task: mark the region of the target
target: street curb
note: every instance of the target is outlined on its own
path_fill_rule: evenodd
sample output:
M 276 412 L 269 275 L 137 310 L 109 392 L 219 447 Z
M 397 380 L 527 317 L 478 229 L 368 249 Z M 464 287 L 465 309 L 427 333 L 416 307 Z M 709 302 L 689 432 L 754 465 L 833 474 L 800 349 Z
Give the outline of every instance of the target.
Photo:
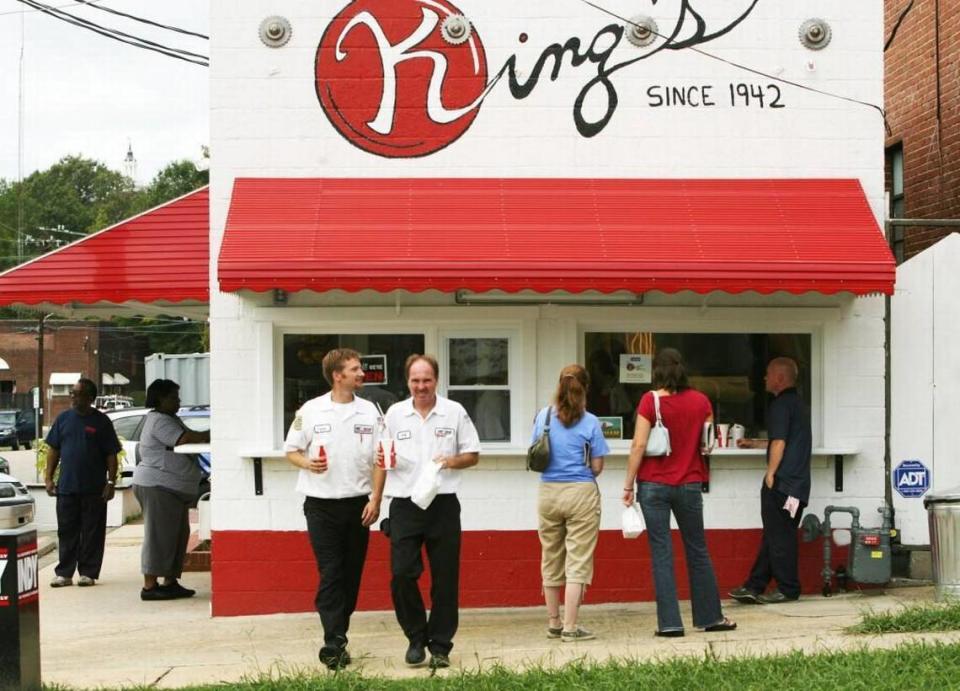
M 44 556 L 55 550 L 57 546 L 57 541 L 53 538 L 39 538 L 37 550 L 38 557 Z

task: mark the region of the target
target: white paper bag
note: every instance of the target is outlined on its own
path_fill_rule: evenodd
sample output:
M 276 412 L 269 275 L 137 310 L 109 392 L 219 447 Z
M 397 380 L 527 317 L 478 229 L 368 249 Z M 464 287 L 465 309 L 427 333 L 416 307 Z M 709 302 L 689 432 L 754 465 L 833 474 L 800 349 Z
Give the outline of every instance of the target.
M 645 529 L 645 524 L 641 510 L 638 503 L 635 503 L 630 506 L 625 508 L 622 514 L 622 530 L 624 538 L 630 539 L 634 539 L 640 536 Z
M 441 483 L 440 470 L 440 465 L 434 462 L 429 462 L 422 466 L 411 490 L 411 500 L 422 509 L 426 510 L 437 495 Z

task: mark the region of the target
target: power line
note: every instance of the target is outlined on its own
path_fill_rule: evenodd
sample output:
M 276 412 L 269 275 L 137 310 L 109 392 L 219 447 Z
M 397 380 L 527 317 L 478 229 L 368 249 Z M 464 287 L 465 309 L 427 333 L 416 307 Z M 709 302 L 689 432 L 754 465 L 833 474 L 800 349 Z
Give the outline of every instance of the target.
M 41 8 L 48 8 L 41 11 L 69 23 L 89 29 L 98 33 L 106 32 L 115 36 L 135 40 L 147 46 L 151 46 L 174 53 L 204 60 L 208 60 L 207 56 L 175 48 L 154 42 L 147 39 L 97 24 L 89 20 L 84 19 L 41 3 L 37 0 L 19 0 L 31 6 Z
M 21 9 L 19 10 L 0 12 L 0 16 L 14 15 L 15 14 L 23 15 L 31 11 L 41 11 L 35 9 L 33 10 Z M 63 5 L 55 6 L 54 9 L 57 9 L 69 7 L 73 7 L 73 3 Z M 88 0 L 92 3 L 102 2 L 104 0 Z
M 163 24 L 141 17 L 116 10 L 105 6 L 101 6 L 94 4 L 97 0 L 75 0 L 75 2 L 92 7 L 96 9 L 149 25 L 183 34 L 209 40 L 209 36 L 199 33 L 177 27 Z
M 205 67 L 209 66 L 209 58 L 203 55 L 178 49 L 106 27 L 80 18 L 34 0 L 16 0 L 19 2 L 67 23 L 83 28 L 106 37 L 132 46 L 159 53 L 163 55 Z
M 683 49 L 692 51 L 703 56 L 726 64 L 741 70 L 801 89 L 829 97 L 869 107 L 878 111 L 883 118 L 886 126 L 886 118 L 884 109 L 878 105 L 839 94 L 825 91 L 771 74 L 762 71 L 721 57 L 691 45 L 686 45 Z M 641 26 L 627 18 L 623 17 L 608 9 L 588 0 L 579 1 L 630 26 L 634 26 L 666 40 L 670 38 L 645 25 Z

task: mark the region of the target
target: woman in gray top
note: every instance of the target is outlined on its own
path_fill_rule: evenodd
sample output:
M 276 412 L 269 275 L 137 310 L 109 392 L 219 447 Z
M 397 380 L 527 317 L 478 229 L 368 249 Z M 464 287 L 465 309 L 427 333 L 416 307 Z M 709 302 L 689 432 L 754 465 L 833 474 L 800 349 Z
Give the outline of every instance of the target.
M 179 386 L 171 380 L 157 379 L 148 386 L 145 405 L 153 410 L 146 415 L 139 444 L 139 461 L 133 475 L 134 493 L 141 505 L 144 522 L 144 539 L 140 561 L 144 581 L 141 600 L 167 600 L 194 596 L 195 591 L 184 587 L 177 580 L 181 574 L 190 533 L 189 508 L 196 499 L 201 476 L 200 469 L 191 456 L 174 452 L 173 448 L 180 444 L 209 442 L 210 433 L 189 430 L 177 415 L 180 405 Z

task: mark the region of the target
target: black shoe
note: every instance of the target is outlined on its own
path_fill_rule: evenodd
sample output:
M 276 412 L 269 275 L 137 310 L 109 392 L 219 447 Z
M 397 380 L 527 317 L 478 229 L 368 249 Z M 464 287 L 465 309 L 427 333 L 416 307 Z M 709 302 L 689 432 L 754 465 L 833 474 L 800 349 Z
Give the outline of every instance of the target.
M 758 604 L 759 602 L 758 594 L 746 587 L 741 587 L 733 590 L 728 593 L 729 597 L 743 604 Z
M 351 663 L 351 658 L 345 647 L 331 646 L 326 645 L 320 649 L 318 656 L 320 661 L 330 670 L 335 671 L 342 669 Z
M 416 666 L 422 664 L 426 659 L 426 653 L 424 644 L 420 642 L 411 642 L 405 654 L 405 664 L 412 666 Z
M 157 586 L 171 595 L 171 599 L 177 599 L 193 597 L 196 593 L 195 590 L 186 588 L 176 581 L 174 581 L 168 584 Z
M 177 595 L 169 591 L 158 585 L 150 589 L 142 588 L 140 596 L 142 601 L 156 601 L 177 599 Z
M 757 601 L 761 604 L 777 604 L 787 602 L 795 601 L 799 599 L 799 596 L 788 596 L 777 590 L 776 590 L 769 593 L 760 595 L 758 596 Z
M 444 669 L 449 668 L 451 663 L 447 654 L 439 653 L 431 653 L 431 658 L 429 664 L 430 669 L 436 670 L 437 669 Z
M 680 637 L 684 637 L 685 634 L 683 630 L 670 630 L 666 631 L 655 631 L 655 636 L 660 637 L 666 637 L 671 638 Z

